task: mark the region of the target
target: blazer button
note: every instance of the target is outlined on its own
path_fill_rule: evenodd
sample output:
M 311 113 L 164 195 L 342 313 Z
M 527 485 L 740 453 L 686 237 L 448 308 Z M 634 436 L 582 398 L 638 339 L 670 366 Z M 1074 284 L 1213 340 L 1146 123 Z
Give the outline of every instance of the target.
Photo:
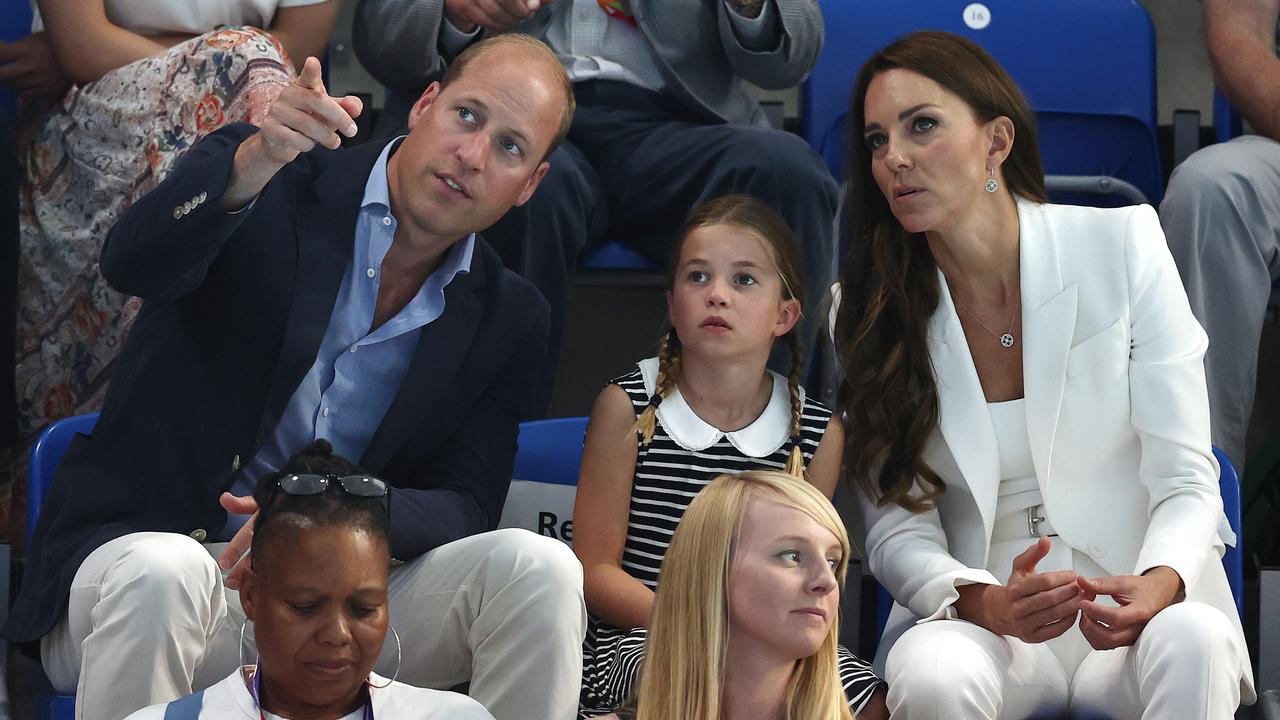
M 207 200 L 207 191 L 201 191 L 198 197 L 198 200 L 201 204 Z
M 174 219 L 180 219 L 183 215 L 182 208 L 179 206 L 174 208 L 173 215 Z
M 207 532 L 203 529 L 196 529 L 190 533 L 190 537 L 197 542 L 204 543 L 207 537 Z
M 1103 558 L 1106 556 L 1106 552 L 1104 548 L 1097 544 L 1090 544 L 1088 547 L 1088 551 L 1090 555 L 1096 558 Z

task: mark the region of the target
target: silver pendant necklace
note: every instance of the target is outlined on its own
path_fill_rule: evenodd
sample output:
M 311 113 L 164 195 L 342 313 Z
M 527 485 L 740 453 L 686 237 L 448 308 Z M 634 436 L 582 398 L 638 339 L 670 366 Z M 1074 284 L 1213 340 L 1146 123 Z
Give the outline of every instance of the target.
M 997 337 L 1002 347 L 1007 349 L 1013 347 L 1016 341 L 1013 330 L 1017 322 L 1018 313 L 1020 309 L 1020 301 L 1016 303 L 1009 327 L 1007 331 L 1003 333 L 998 332 L 986 324 L 971 310 L 966 305 L 953 295 L 952 298 L 970 317 L 982 327 L 996 337 Z

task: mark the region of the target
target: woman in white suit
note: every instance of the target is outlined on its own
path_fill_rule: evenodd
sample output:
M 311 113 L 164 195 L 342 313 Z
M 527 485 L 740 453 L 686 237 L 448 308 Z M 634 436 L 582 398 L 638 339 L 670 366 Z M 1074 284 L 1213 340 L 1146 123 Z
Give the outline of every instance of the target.
M 893 718 L 1021 718 L 1071 707 L 1121 718 L 1228 718 L 1255 694 L 1243 635 L 1220 561 L 1224 541 L 1235 542 L 1223 516 L 1210 440 L 1202 358 L 1208 341 L 1193 316 L 1151 207 L 1099 209 L 1046 204 L 1032 114 L 1016 85 L 991 57 L 971 41 L 946 33 L 922 31 L 897 40 L 864 65 L 853 91 L 850 116 L 850 246 L 835 331 L 846 379 L 841 391 L 847 427 L 846 467 L 865 511 L 870 569 L 897 599 L 881 648 Z

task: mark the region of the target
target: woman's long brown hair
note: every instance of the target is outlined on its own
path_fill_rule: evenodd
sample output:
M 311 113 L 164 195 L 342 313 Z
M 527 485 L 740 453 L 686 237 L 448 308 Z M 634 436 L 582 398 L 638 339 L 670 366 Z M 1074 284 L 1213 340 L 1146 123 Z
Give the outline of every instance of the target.
M 923 235 L 909 233 L 900 225 L 871 175 L 871 154 L 864 141 L 866 92 L 874 76 L 897 67 L 928 77 L 966 102 L 980 123 L 1005 115 L 1013 122 L 1015 142 L 1002 167 L 1004 183 L 1016 197 L 1045 202 L 1043 175 L 1032 112 L 1017 85 L 990 55 L 972 41 L 947 32 L 923 31 L 903 36 L 871 57 L 862 68 L 853 89 L 848 117 L 846 164 L 849 185 L 848 252 L 841 278 L 842 295 L 834 335 L 844 375 L 840 394 L 846 425 L 845 465 L 849 481 L 882 506 L 893 502 L 915 513 L 933 508 L 945 489 L 943 480 L 923 459 L 924 450 L 939 421 L 939 401 L 927 340 L 928 323 L 939 302 L 940 290 L 935 263 Z

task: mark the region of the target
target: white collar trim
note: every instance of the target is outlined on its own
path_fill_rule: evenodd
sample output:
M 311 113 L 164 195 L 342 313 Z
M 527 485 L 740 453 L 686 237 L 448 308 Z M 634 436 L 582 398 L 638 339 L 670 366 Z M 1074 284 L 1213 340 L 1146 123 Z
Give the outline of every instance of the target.
M 749 457 L 762 458 L 771 455 L 790 440 L 791 407 L 787 379 L 772 371 L 767 371 L 773 380 L 772 392 L 764 410 L 753 422 L 740 430 L 725 432 L 706 422 L 692 410 L 677 387 L 658 405 L 657 416 L 668 435 L 682 448 L 695 452 L 705 450 L 726 436 L 735 448 Z M 652 357 L 639 362 L 646 393 L 651 397 L 655 390 L 659 359 Z M 802 386 L 799 391 L 802 404 L 806 395 Z

